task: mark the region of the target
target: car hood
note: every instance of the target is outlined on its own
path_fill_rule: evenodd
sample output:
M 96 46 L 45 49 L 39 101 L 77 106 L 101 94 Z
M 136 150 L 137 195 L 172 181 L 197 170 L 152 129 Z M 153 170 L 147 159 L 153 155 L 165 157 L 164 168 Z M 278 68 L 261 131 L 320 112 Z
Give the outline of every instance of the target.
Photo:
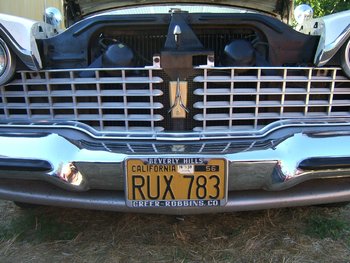
M 292 9 L 293 0 L 263 0 L 265 1 L 257 0 L 189 0 L 179 0 L 166 2 L 159 0 L 65 0 L 65 9 L 67 22 L 71 24 L 78 21 L 86 16 L 105 10 L 129 7 L 140 5 L 163 4 L 169 4 L 173 3 L 176 4 L 180 3 L 193 4 L 206 4 L 221 5 L 251 9 L 267 13 L 283 19 L 289 16 L 290 12 Z

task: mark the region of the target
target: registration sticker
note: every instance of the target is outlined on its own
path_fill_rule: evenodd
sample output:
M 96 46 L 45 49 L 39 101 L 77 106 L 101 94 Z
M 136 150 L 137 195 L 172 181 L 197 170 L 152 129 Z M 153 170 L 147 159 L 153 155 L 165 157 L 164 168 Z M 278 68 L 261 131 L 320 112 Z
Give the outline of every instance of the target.
M 194 165 L 178 165 L 177 168 L 177 172 L 181 174 L 193 174 L 194 172 Z

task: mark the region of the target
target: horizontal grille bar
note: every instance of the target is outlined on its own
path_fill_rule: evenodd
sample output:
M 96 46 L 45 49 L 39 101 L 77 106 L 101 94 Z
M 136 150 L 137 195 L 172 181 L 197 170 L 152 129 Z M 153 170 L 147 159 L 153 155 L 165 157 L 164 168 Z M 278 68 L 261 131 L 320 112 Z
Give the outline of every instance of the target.
M 291 87 L 284 90 L 281 88 L 260 88 L 259 91 L 255 88 L 244 88 L 236 89 L 232 90 L 227 88 L 207 88 L 205 92 L 204 89 L 196 89 L 194 92 L 195 95 L 206 95 L 204 94 L 212 95 L 258 95 L 256 94 L 263 95 L 284 94 L 286 95 L 291 94 L 289 95 L 306 94 L 304 93 L 313 94 L 329 94 L 331 91 L 335 94 L 349 94 L 350 88 L 334 88 L 333 92 L 330 88 L 314 88 L 309 90 L 301 88 L 293 88 Z
M 198 102 L 194 104 L 194 107 L 199 109 L 212 108 L 239 108 L 262 107 L 280 107 L 284 106 L 293 107 L 304 107 L 305 103 L 302 101 L 285 101 L 283 105 L 278 101 L 263 101 L 258 104 L 254 102 L 246 101 L 235 101 L 231 103 L 226 101 L 209 101 L 206 105 L 202 102 Z M 315 100 L 313 101 L 309 101 L 309 106 L 331 106 L 327 100 Z M 339 106 L 346 106 L 350 105 L 350 100 L 339 100 L 335 101 L 334 100 L 332 105 Z
M 163 92 L 159 90 L 154 90 L 150 91 L 146 90 L 125 90 L 127 91 L 118 90 L 77 90 L 77 88 L 74 90 L 67 89 L 59 90 L 55 90 L 31 91 L 27 91 L 26 96 L 31 97 L 43 96 L 43 95 L 59 97 L 67 97 L 67 91 L 72 93 L 75 97 L 97 96 L 130 96 L 128 97 L 135 96 L 162 96 Z M 7 96 L 17 98 L 23 97 L 23 91 L 12 91 L 9 88 L 6 94 Z
M 13 109 L 27 109 L 28 106 L 37 109 L 70 109 L 74 107 L 77 109 L 126 109 L 124 108 L 131 109 L 162 109 L 163 107 L 164 106 L 160 103 L 125 103 L 127 104 L 119 103 L 102 103 L 99 105 L 95 103 L 78 103 L 75 105 L 72 103 L 54 103 L 51 105 L 47 103 L 32 103 L 28 105 L 24 105 L 20 103 L 8 103 L 7 106 L 12 108 Z
M 196 82 L 208 82 L 223 83 L 227 82 L 229 83 L 233 81 L 236 82 L 277 82 L 285 81 L 292 82 L 301 82 L 310 81 L 314 82 L 335 81 L 343 81 L 347 79 L 345 77 L 337 76 L 335 78 L 331 77 L 312 76 L 309 78 L 305 76 L 283 76 L 285 77 L 279 76 L 232 76 L 234 77 L 226 76 L 198 76 L 194 78 L 195 83 Z
M 117 77 L 109 78 L 111 77 L 95 78 L 78 78 L 74 77 L 70 78 L 51 78 L 49 74 L 46 79 L 27 79 L 25 78 L 21 80 L 17 80 L 13 81 L 10 85 L 19 85 L 23 84 L 34 85 L 40 85 L 47 84 L 47 80 L 50 80 L 50 85 L 69 84 L 89 84 L 93 83 L 106 84 L 136 84 L 161 83 L 162 79 L 158 77 L 154 77 L 151 79 L 144 77 L 124 77 L 126 78 Z

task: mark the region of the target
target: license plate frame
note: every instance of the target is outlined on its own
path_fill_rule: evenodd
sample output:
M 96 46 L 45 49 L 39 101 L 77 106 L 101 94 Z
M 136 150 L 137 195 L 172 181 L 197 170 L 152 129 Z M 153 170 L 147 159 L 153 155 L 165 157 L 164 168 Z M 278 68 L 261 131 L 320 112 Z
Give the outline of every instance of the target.
M 218 158 L 214 157 L 210 158 L 174 157 L 151 157 L 147 158 L 143 157 L 137 158 L 127 158 L 125 161 L 125 189 L 126 205 L 133 208 L 148 207 L 197 207 L 224 206 L 227 202 L 227 160 L 224 158 Z

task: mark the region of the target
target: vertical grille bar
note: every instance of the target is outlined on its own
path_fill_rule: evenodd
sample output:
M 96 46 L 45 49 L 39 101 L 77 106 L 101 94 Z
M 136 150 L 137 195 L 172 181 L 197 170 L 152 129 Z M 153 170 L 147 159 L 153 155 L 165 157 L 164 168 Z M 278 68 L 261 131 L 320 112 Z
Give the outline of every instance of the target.
M 25 109 L 27 113 L 28 118 L 32 118 L 31 117 L 30 102 L 31 103 L 29 98 L 28 97 L 28 88 L 26 83 L 24 83 L 23 88 L 24 95 L 24 99 L 26 104 L 26 109 Z
M 207 125 L 206 121 L 207 117 L 207 83 L 208 85 L 207 78 L 208 70 L 206 69 L 204 69 L 204 96 L 203 100 L 204 104 L 203 113 L 203 129 L 206 130 Z
M 261 76 L 261 70 L 259 67 L 257 74 L 257 78 L 258 80 L 256 84 L 256 102 L 255 100 L 256 105 L 255 109 L 254 126 L 255 131 L 258 127 L 258 118 L 260 103 L 260 96 Z
M 77 99 L 76 96 L 76 90 L 74 80 L 74 72 L 69 72 L 69 74 L 71 81 L 71 85 L 72 95 L 73 103 L 74 105 L 78 105 Z M 74 112 L 75 120 L 79 119 L 78 118 L 78 114 L 77 107 L 74 107 L 73 112 Z
M 46 88 L 47 88 L 48 96 L 49 108 L 51 119 L 52 120 L 56 119 L 55 118 L 55 115 L 53 107 L 52 92 L 50 82 L 50 74 L 49 72 L 45 72 Z M 27 80 L 26 78 L 25 81 Z
M 124 109 L 125 123 L 125 128 L 127 132 L 129 129 L 128 115 L 129 115 L 127 104 L 128 104 L 127 92 L 125 76 L 125 70 L 122 70 L 122 76 L 123 84 L 122 82 L 123 96 Z
M 152 122 L 151 120 L 151 127 L 153 131 L 155 126 L 154 117 L 154 103 L 153 96 L 150 96 L 150 103 L 151 105 L 150 110 Z M 153 75 L 152 76 L 152 71 L 150 70 L 149 69 L 148 73 L 150 80 L 149 86 L 150 94 L 153 94 L 153 83 L 151 82 Z
M 287 69 L 283 69 L 283 78 L 282 87 L 281 102 L 280 113 L 280 117 L 283 117 L 284 111 L 285 98 L 286 88 L 287 71 Z
M 232 128 L 233 122 L 232 124 L 233 116 L 233 105 L 231 104 L 234 100 L 233 94 L 234 96 L 234 81 L 231 81 L 230 86 L 230 91 L 231 91 L 230 95 L 230 99 L 229 106 L 230 104 L 229 111 L 229 129 L 233 129 Z M 235 74 L 235 70 L 233 68 L 231 71 L 231 79 L 234 79 Z
M 307 89 L 305 101 L 306 107 L 305 105 L 304 115 L 307 116 L 309 107 L 309 102 L 311 87 L 312 76 L 312 72 L 313 72 L 311 68 L 310 70 L 309 68 L 308 73 Z
M 99 125 L 102 131 L 104 129 L 103 114 L 103 109 L 102 111 L 103 105 L 101 95 L 101 85 L 98 81 L 96 84 L 97 94 L 98 109 L 99 121 Z M 95 72 L 94 70 L 95 76 L 97 81 L 100 80 L 100 74 L 98 70 L 96 70 Z
M 332 111 L 333 97 L 335 86 L 335 82 L 337 74 L 337 70 L 335 69 L 333 69 L 332 72 L 332 79 L 333 81 L 331 83 L 331 91 L 329 97 L 328 115 L 329 116 L 331 115 Z

